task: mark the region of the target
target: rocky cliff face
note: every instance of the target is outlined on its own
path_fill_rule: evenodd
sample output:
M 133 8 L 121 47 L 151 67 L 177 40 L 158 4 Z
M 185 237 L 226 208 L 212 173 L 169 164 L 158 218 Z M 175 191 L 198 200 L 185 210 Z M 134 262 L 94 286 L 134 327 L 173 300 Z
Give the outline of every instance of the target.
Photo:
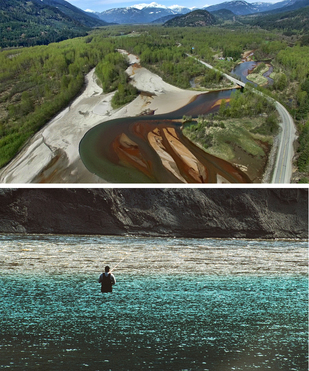
M 126 234 L 152 236 L 166 236 L 234 238 L 308 238 L 308 191 L 303 189 L 164 189 L 157 189 L 0 189 L 0 233 L 39 233 L 74 234 L 98 234 L 121 235 Z

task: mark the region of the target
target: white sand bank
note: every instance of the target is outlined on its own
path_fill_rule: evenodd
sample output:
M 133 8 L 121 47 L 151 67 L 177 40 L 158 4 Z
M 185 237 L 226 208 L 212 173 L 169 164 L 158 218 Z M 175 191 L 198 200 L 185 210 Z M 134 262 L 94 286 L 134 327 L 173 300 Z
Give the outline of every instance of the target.
M 138 115 L 146 109 L 155 110 L 155 115 L 173 111 L 187 104 L 198 92 L 182 90 L 164 82 L 161 78 L 147 70 L 136 65 L 139 61 L 136 56 L 127 55 L 132 64 L 127 71 L 132 79 L 132 84 L 141 90 L 152 94 L 146 95 L 141 95 L 128 105 L 118 110 L 113 110 L 110 103 L 114 93 L 104 94 L 101 88 L 97 84 L 93 69 L 86 77 L 86 89 L 73 103 L 54 118 L 29 141 L 22 150 L 7 166 L 0 170 L 0 183 L 9 183 L 104 183 L 104 180 L 90 173 L 83 164 L 79 155 L 79 142 L 87 131 L 101 122 L 121 117 Z

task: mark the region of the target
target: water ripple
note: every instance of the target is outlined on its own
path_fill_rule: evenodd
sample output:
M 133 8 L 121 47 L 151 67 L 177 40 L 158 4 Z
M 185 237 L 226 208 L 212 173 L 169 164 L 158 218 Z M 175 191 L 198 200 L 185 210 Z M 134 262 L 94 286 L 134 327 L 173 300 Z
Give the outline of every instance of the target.
M 2 236 L 0 238 L 0 336 L 0 367 L 18 370 L 36 369 L 53 370 L 178 370 L 241 371 L 260 370 L 307 371 L 308 359 L 308 305 L 307 252 L 307 243 L 303 241 L 264 241 L 232 240 L 112 237 L 88 236 Z M 118 263 L 125 258 L 115 271 L 117 282 L 112 294 L 101 295 L 97 276 L 107 262 L 112 266 Z

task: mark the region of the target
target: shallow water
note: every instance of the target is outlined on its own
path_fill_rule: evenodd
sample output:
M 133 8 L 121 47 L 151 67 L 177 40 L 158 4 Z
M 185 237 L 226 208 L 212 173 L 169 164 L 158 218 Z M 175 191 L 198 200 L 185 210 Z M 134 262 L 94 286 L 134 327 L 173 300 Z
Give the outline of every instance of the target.
M 301 241 L 226 239 L 154 238 L 110 236 L 41 235 L 40 235 L 0 235 L 0 273 L 37 274 L 64 274 L 68 275 L 83 274 L 97 274 L 107 263 L 113 268 L 117 263 L 117 273 L 147 275 L 158 272 L 168 274 L 179 274 L 183 272 L 217 275 L 242 274 L 266 275 L 273 274 L 307 274 L 307 242 Z
M 116 237 L 104 236 L 2 236 L 0 238 L 0 302 L 1 324 L 0 367 L 16 369 L 67 370 L 132 370 L 139 369 L 170 370 L 307 370 L 307 246 L 305 241 L 271 241 Z M 101 294 L 98 279 L 101 269 L 106 263 L 113 267 L 119 264 L 114 271 L 117 281 L 112 294 Z
M 259 64 L 259 62 L 251 61 L 247 61 L 237 65 L 231 72 L 232 74 L 237 75 L 240 80 L 245 83 L 249 83 L 255 85 L 253 86 L 257 86 L 257 84 L 247 79 L 248 74 Z M 272 85 L 273 83 L 273 79 L 269 77 L 272 72 L 273 72 L 273 68 L 274 67 L 270 66 L 268 71 L 263 74 L 263 76 L 267 78 L 267 82 L 268 81 L 266 85 Z
M 158 129 L 170 129 L 175 130 L 181 144 L 191 152 L 191 156 L 196 158 L 207 174 L 201 182 L 216 183 L 218 174 L 231 183 L 251 183 L 249 177 L 238 168 L 228 162 L 207 153 L 183 136 L 181 129 L 182 123 L 173 120 L 182 120 L 184 115 L 196 118 L 200 115 L 208 114 L 218 111 L 221 99 L 229 99 L 234 89 L 221 91 L 217 91 L 201 94 L 188 104 L 178 110 L 165 114 L 150 116 L 129 117 L 116 119 L 104 122 L 89 130 L 82 139 L 79 145 L 79 150 L 82 161 L 89 171 L 111 183 L 176 183 L 183 182 L 164 166 L 163 160 L 149 142 L 149 132 L 155 133 Z M 188 166 L 182 155 L 169 146 L 166 142 L 164 146 L 166 154 L 173 159 L 173 163 L 188 183 L 198 183 L 201 179 L 191 179 L 190 173 L 192 166 Z M 118 140 L 123 136 L 129 138 L 131 144 L 121 145 Z
M 250 83 L 256 86 L 256 84 L 247 79 L 250 69 L 251 71 L 257 64 L 257 62 L 253 61 L 249 61 L 238 64 L 231 72 L 231 73 L 237 75 L 237 76 L 242 82 L 246 83 Z

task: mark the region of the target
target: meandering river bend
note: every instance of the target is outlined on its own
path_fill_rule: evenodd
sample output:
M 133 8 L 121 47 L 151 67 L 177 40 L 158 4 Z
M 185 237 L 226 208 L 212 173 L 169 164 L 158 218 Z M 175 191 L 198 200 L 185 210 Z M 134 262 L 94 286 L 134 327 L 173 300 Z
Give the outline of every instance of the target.
M 245 83 L 249 83 L 255 85 L 253 86 L 257 86 L 258 85 L 254 83 L 248 79 L 247 78 L 247 77 L 250 73 L 259 63 L 260 62 L 250 61 L 246 61 L 237 65 L 231 72 L 231 74 L 236 75 L 239 79 L 241 81 Z M 267 84 L 272 85 L 274 80 L 269 77 L 272 72 L 273 72 L 273 68 L 270 64 L 268 70 L 263 75 L 267 80 Z
M 144 116 L 118 119 L 105 122 L 88 131 L 80 143 L 80 156 L 88 170 L 109 182 L 117 183 L 216 183 L 222 180 L 231 183 L 247 183 L 251 182 L 248 176 L 237 167 L 224 160 L 218 158 L 207 153 L 183 136 L 181 129 L 181 120 L 184 115 L 195 117 L 215 112 L 218 108 L 222 99 L 229 99 L 232 90 L 227 90 L 202 94 L 181 109 L 164 115 Z
M 163 238 L 146 238 L 98 236 L 18 235 L 0 235 L 0 311 L 1 321 L 0 368 L 20 370 L 145 370 L 154 369 L 227 371 L 236 370 L 282 370 L 307 371 L 308 351 L 307 345 L 308 333 L 307 297 L 308 293 L 307 264 L 308 260 L 307 241 L 277 241 Z M 114 271 L 117 281 L 112 294 L 101 294 L 97 278 L 107 263 L 112 267 L 119 264 Z

